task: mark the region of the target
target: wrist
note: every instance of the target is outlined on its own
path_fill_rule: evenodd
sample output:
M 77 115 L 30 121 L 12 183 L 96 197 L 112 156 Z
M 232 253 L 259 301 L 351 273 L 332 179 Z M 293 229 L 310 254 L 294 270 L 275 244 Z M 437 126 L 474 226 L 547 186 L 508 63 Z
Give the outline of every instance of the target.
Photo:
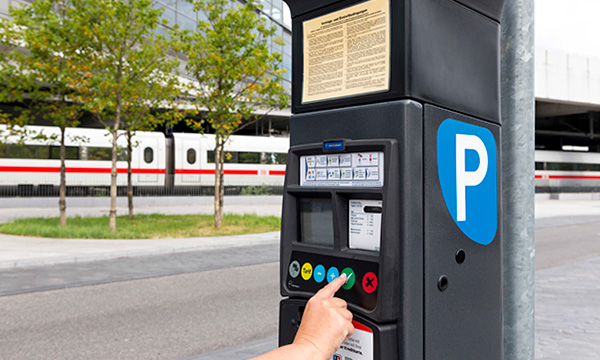
M 307 339 L 295 339 L 292 345 L 300 352 L 302 353 L 302 359 L 311 360 L 317 360 L 326 359 L 326 354 L 322 354 L 319 350 L 317 346 L 311 341 Z

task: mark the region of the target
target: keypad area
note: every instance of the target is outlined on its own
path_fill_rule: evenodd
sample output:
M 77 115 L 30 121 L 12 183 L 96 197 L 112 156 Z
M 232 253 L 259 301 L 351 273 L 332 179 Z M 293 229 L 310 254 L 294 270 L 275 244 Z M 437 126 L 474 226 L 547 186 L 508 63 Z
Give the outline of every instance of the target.
M 348 280 L 344 286 L 337 292 L 336 296 L 368 310 L 374 309 L 377 303 L 378 275 L 378 264 L 373 262 L 329 256 L 304 252 L 294 251 L 289 262 L 286 285 L 291 292 L 298 291 L 315 293 L 324 286 L 342 274 L 347 274 Z

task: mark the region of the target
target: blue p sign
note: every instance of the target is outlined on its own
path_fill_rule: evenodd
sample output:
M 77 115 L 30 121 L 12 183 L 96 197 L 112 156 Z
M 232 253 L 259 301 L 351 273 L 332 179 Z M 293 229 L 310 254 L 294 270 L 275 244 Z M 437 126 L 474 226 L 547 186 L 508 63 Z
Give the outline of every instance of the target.
M 484 245 L 490 244 L 494 238 L 498 227 L 497 206 L 497 200 L 496 143 L 493 135 L 488 129 L 451 119 L 447 119 L 440 125 L 437 135 L 437 159 L 439 180 L 444 200 L 449 211 L 456 224 L 466 236 L 477 243 Z

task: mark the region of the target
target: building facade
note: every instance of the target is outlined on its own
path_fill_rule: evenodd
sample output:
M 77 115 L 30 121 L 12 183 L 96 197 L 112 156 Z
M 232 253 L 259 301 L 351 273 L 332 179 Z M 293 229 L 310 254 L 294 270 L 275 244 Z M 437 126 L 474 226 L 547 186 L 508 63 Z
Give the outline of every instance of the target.
M 283 85 L 287 92 L 291 94 L 291 16 L 288 6 L 281 0 L 258 0 L 262 7 L 260 16 L 265 19 L 267 26 L 276 28 L 276 37 L 283 39 L 284 45 L 278 44 L 270 39 L 270 51 L 282 54 L 282 68 L 286 70 L 283 81 Z M 162 18 L 167 24 L 158 26 L 158 32 L 166 35 L 170 29 L 177 25 L 180 29 L 195 30 L 198 22 L 208 19 L 203 11 L 194 11 L 193 4 L 185 0 L 154 0 L 153 4 L 155 8 L 163 9 Z M 289 131 L 289 118 L 291 114 L 290 109 L 279 111 L 273 111 L 258 122 L 244 129 L 244 134 L 265 135 L 287 135 Z M 26 6 L 34 0 L 0 0 L 0 18 L 9 18 L 10 7 Z M 232 2 L 231 6 L 235 6 Z

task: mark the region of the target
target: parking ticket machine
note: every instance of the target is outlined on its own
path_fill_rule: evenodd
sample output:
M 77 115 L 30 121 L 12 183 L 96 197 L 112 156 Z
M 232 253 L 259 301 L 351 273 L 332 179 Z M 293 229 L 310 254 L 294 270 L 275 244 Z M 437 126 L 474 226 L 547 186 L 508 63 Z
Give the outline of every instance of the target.
M 345 299 L 354 316 L 355 333 L 337 351 L 334 360 L 503 359 L 500 172 L 499 51 L 501 0 L 286 0 L 292 12 L 293 52 L 291 142 L 286 171 L 281 232 L 280 285 L 281 291 L 279 345 L 291 344 L 300 325 L 307 300 L 323 286 L 345 272 L 349 280 L 335 296 Z

